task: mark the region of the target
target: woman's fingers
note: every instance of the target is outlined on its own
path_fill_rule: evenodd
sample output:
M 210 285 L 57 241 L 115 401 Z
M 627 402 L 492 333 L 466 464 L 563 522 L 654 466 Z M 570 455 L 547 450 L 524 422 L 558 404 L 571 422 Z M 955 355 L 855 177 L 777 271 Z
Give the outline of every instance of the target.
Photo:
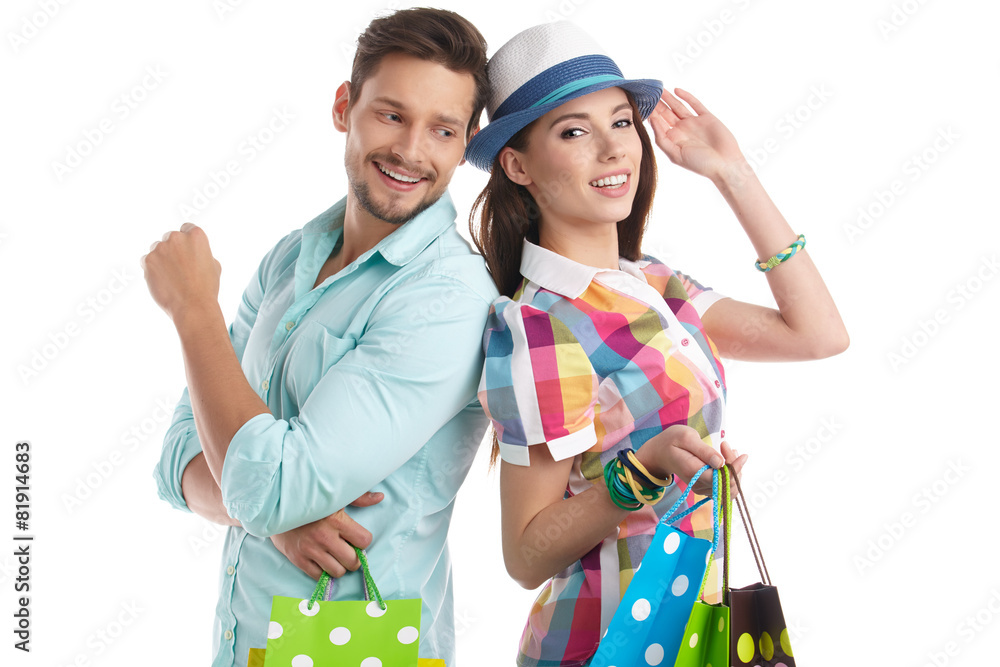
M 664 90 L 661 97 L 661 102 L 665 102 L 668 107 L 678 119 L 688 118 L 694 115 L 688 108 L 687 106 L 668 91 Z
M 696 98 L 691 93 L 679 88 L 675 88 L 677 95 L 690 105 L 691 108 L 699 115 L 707 115 L 710 113 L 706 107 Z

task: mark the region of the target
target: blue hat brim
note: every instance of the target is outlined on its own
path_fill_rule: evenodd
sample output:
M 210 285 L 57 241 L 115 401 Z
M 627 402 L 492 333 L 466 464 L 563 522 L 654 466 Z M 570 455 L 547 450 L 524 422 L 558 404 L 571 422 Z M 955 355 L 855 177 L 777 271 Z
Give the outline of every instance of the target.
M 636 103 L 641 119 L 644 120 L 650 115 L 662 96 L 663 85 L 661 81 L 649 79 L 622 79 L 597 83 L 580 89 L 565 97 L 549 103 L 510 113 L 489 123 L 472 138 L 466 148 L 464 158 L 479 169 L 490 172 L 494 161 L 499 152 L 516 133 L 535 120 L 569 101 L 591 93 L 613 87 L 619 87 L 631 93 Z

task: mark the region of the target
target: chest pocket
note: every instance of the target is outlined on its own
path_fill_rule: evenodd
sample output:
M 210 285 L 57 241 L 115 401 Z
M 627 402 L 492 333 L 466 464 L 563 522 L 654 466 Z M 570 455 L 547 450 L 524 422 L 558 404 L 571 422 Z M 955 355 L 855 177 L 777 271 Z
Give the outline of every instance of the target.
M 298 330 L 283 363 L 283 382 L 289 397 L 294 404 L 295 412 L 302 406 L 325 373 L 357 345 L 357 339 L 351 337 L 343 338 L 332 335 L 327 328 L 318 322 L 309 320 Z

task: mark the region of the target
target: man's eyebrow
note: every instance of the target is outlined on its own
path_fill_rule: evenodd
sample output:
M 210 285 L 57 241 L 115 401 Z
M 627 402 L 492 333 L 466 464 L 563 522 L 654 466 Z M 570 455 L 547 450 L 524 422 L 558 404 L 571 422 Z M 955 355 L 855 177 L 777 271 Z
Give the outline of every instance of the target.
M 380 96 L 373 99 L 373 103 L 379 103 L 388 105 L 401 111 L 407 111 L 406 104 L 387 96 Z M 434 119 L 444 124 L 451 125 L 459 127 L 463 127 L 465 123 L 459 119 L 443 113 L 434 114 Z
M 554 119 L 550 125 L 550 129 L 558 123 L 568 119 L 574 119 L 589 120 L 590 116 L 588 113 L 584 113 L 571 113 L 565 114 Z M 615 107 L 611 113 L 613 115 L 625 109 L 630 108 L 630 104 L 626 102 Z

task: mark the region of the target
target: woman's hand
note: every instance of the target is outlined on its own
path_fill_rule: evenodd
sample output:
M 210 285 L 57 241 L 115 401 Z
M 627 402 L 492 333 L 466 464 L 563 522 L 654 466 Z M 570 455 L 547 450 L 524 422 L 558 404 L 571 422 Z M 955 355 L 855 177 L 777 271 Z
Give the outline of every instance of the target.
M 748 455 L 740 455 L 725 442 L 721 443 L 721 451 L 717 451 L 703 441 L 695 429 L 682 425 L 674 425 L 666 429 L 642 445 L 636 453 L 639 460 L 654 476 L 663 478 L 670 474 L 674 474 L 686 483 L 706 464 L 715 469 L 721 468 L 723 462 L 731 464 L 734 472 L 739 475 Z M 710 474 L 704 473 L 694 485 L 694 493 L 701 495 L 711 495 L 712 479 Z M 735 493 L 735 482 L 731 480 L 731 488 Z
M 659 103 L 649 118 L 657 144 L 673 163 L 714 180 L 723 175 L 735 165 L 741 165 L 745 160 L 734 137 L 729 130 L 692 95 L 684 90 L 675 88 L 677 95 L 690 105 L 691 109 L 665 89 Z

